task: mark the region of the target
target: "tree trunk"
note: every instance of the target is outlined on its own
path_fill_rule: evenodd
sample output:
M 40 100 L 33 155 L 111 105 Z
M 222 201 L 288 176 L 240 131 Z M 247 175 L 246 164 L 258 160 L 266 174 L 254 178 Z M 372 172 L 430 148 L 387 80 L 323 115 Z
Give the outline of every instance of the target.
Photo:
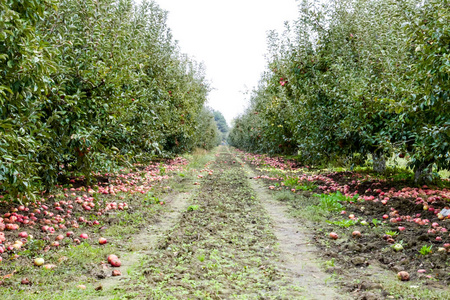
M 415 171 L 414 182 L 417 184 L 429 183 L 432 182 L 432 165 L 424 163 L 423 162 Z
M 377 173 L 384 173 L 386 170 L 386 161 L 384 155 L 380 152 L 374 152 L 372 153 L 373 161 L 373 170 Z

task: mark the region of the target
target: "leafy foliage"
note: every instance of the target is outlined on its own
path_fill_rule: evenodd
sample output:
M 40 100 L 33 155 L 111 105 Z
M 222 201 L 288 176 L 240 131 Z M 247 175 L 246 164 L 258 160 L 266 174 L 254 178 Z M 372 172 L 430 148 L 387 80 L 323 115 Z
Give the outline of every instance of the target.
M 348 227 L 356 225 L 358 222 L 357 220 L 345 219 L 344 220 L 338 221 L 327 221 L 327 223 L 339 226 L 344 228 L 348 228 Z
M 416 171 L 416 181 L 430 179 L 422 176 L 433 164 L 437 169 L 450 168 L 449 142 L 450 138 L 449 75 L 450 6 L 447 1 L 429 0 L 425 1 L 407 0 L 398 1 L 386 0 L 373 1 L 361 0 L 327 1 L 325 5 L 314 1 L 304 0 L 300 2 L 300 16 L 294 26 L 288 26 L 282 34 L 272 32 L 269 36 L 269 51 L 267 69 L 251 97 L 250 106 L 244 114 L 235 120 L 228 139 L 231 145 L 248 151 L 270 153 L 299 154 L 304 163 L 318 164 L 344 157 L 363 157 L 371 153 L 376 169 L 384 171 L 384 157 L 396 153 L 402 156 L 408 154 L 411 158 L 411 165 Z
M 211 148 L 218 140 L 219 134 L 211 115 L 204 107 L 209 87 L 205 79 L 203 67 L 180 52 L 166 23 L 166 13 L 153 2 L 144 1 L 139 5 L 134 5 L 132 0 L 103 0 L 23 1 L 0 1 L 0 191 L 8 199 L 31 199 L 36 191 L 53 188 L 60 176 L 83 175 L 89 180 L 94 171 L 108 171 L 120 165 L 146 161 L 157 156 L 169 156 L 199 147 Z
M 328 194 L 330 195 L 324 194 L 316 194 L 314 195 L 320 198 L 320 204 L 317 206 L 324 210 L 329 211 L 337 211 L 341 210 L 345 207 L 340 203 L 341 199 L 340 195 L 336 194 Z

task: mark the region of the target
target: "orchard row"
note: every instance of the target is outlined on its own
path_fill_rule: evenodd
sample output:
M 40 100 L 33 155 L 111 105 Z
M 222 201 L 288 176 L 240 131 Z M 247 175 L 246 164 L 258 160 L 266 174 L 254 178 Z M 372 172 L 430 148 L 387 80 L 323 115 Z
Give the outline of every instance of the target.
M 365 160 L 368 154 L 372 154 L 375 171 L 382 172 L 385 168 L 385 158 L 393 155 L 407 157 L 416 174 L 416 182 L 430 180 L 431 168 L 440 169 L 450 168 L 450 59 L 450 7 L 447 1 L 427 0 L 376 1 L 360 0 L 328 1 L 324 6 L 316 1 L 300 1 L 300 18 L 282 34 L 269 34 L 269 50 L 267 70 L 263 75 L 258 86 L 252 93 L 250 106 L 244 114 L 237 119 L 229 136 L 230 144 L 244 150 L 263 153 L 300 154 L 302 163 L 319 164 L 344 158 L 357 164 Z
M 211 112 L 204 107 L 209 87 L 204 77 L 203 67 L 180 52 L 166 23 L 167 14 L 152 1 L 144 1 L 137 6 L 130 0 L 65 0 L 23 1 L 0 1 L 0 129 L 0 194 L 7 199 L 31 199 L 37 192 L 54 187 L 63 177 L 85 175 L 87 182 L 98 170 L 111 171 L 119 166 L 148 161 L 157 157 L 167 157 L 199 147 L 210 149 L 219 143 L 220 135 Z

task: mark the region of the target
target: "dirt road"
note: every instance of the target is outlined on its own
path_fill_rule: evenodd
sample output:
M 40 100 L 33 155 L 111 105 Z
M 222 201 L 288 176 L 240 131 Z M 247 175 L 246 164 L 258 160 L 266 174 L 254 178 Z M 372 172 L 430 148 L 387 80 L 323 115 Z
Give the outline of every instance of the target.
M 321 272 L 308 237 L 297 222 L 287 216 L 286 208 L 282 204 L 274 202 L 268 193 L 250 179 L 249 169 L 229 152 L 228 148 L 222 147 L 202 179 L 197 193 L 188 200 L 173 227 L 167 230 L 142 261 L 141 275 L 130 281 L 127 290 L 137 297 L 157 299 L 348 299 L 332 287 L 330 275 Z

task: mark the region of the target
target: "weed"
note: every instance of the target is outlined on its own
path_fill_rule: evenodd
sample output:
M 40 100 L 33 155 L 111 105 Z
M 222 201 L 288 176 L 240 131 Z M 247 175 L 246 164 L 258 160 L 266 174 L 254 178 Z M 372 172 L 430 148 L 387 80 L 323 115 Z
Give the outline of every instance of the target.
M 143 204 L 145 205 L 158 204 L 160 202 L 159 198 L 155 196 L 150 192 L 149 193 L 148 192 L 143 200 Z
M 203 254 L 201 255 L 200 255 L 197 257 L 200 262 L 203 262 L 205 259 L 205 255 Z
M 344 207 L 343 206 L 340 202 L 339 195 L 335 194 L 319 194 L 321 195 L 316 194 L 313 196 L 316 196 L 320 198 L 320 204 L 317 206 L 324 210 L 329 211 L 336 211 L 340 210 Z
M 390 236 L 393 237 L 397 236 L 399 233 L 395 231 L 386 231 L 385 234 Z
M 281 201 L 291 201 L 295 200 L 295 195 L 292 193 L 285 190 L 283 191 L 278 192 L 280 193 L 275 193 L 274 197 L 275 197 L 276 200 Z
M 432 253 L 432 245 L 429 246 L 425 245 L 419 250 L 419 253 L 424 256 Z
M 330 259 L 332 260 L 325 261 L 325 265 L 328 267 L 335 267 L 335 258 Z
M 379 220 L 375 218 L 373 219 L 372 220 L 372 225 L 373 223 L 374 227 L 378 227 L 378 226 L 382 225 L 382 222 Z
M 316 184 L 306 181 L 308 182 L 303 183 L 302 181 L 302 185 L 298 186 L 295 186 L 295 190 L 312 191 L 314 191 L 318 186 Z
M 29 239 L 27 246 L 28 246 L 27 250 L 25 250 L 19 253 L 19 255 L 26 257 L 30 257 L 30 258 L 35 256 L 37 252 L 45 247 L 45 241 L 41 240 L 37 240 L 31 239 L 30 241 Z
M 290 187 L 292 187 L 298 184 L 299 183 L 299 179 L 296 177 L 291 177 L 287 176 L 285 180 L 283 182 L 284 185 Z
M 327 221 L 327 223 L 339 226 L 339 227 L 348 228 L 348 227 L 356 225 L 358 222 L 358 220 L 344 219 L 345 220 L 337 221 Z
M 318 186 L 314 183 L 309 181 L 299 181 L 298 177 L 292 177 L 286 176 L 286 177 L 282 183 L 282 185 L 293 188 L 296 190 L 311 191 L 315 190 L 317 187 Z
M 199 209 L 199 205 L 190 205 L 187 209 L 187 211 L 195 211 Z

